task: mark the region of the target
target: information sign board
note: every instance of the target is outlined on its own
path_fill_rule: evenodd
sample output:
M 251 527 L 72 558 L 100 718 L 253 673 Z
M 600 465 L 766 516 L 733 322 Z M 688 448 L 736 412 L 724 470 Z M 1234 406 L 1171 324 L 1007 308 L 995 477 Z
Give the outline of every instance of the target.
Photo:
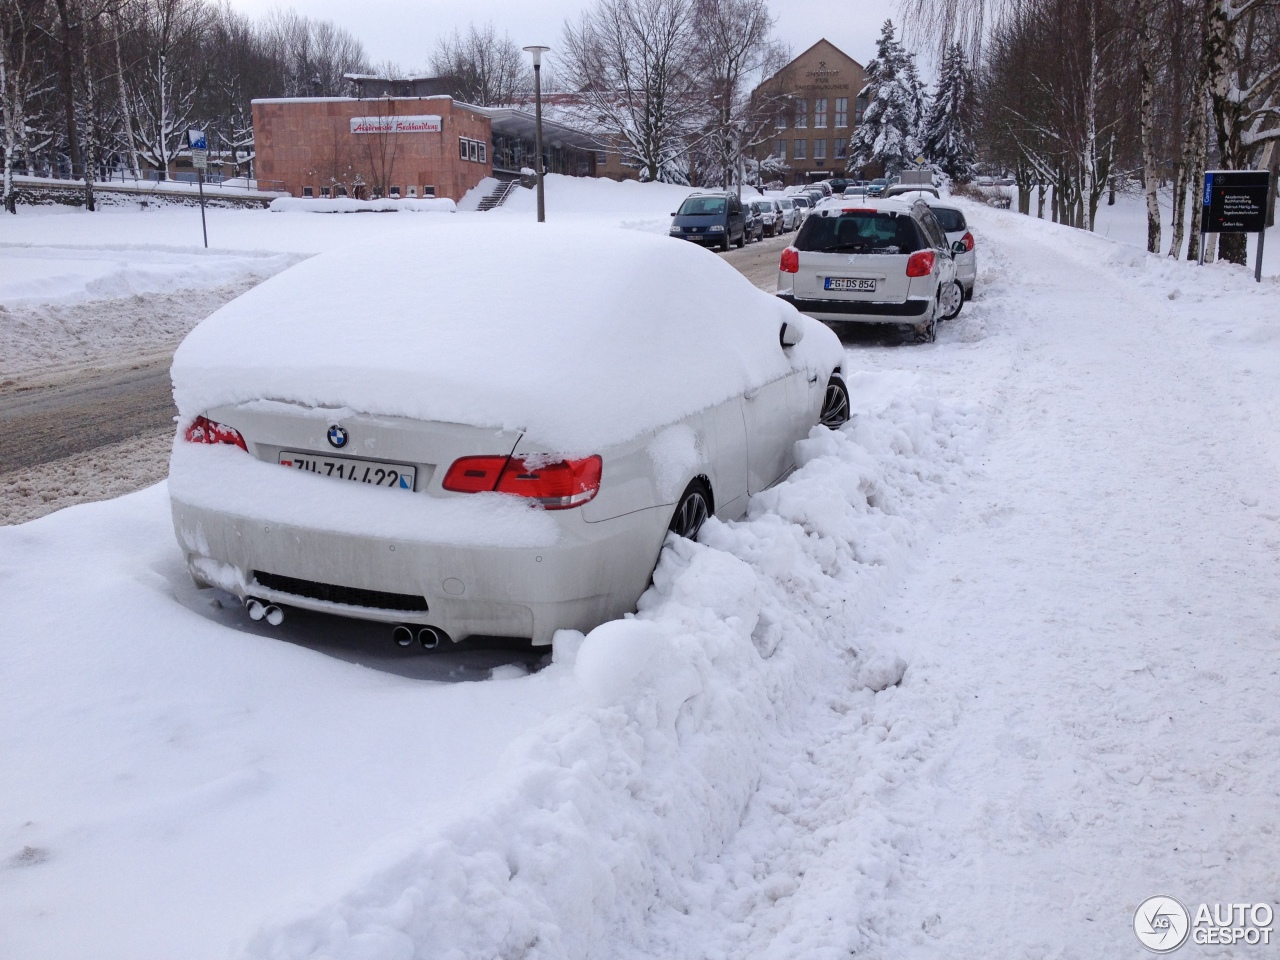
M 208 158 L 207 142 L 205 132 L 197 129 L 188 129 L 189 144 L 191 151 L 193 166 L 202 170 L 207 168 Z
M 1210 171 L 1206 174 L 1202 202 L 1201 229 L 1203 233 L 1259 233 L 1264 230 L 1270 185 L 1268 171 Z

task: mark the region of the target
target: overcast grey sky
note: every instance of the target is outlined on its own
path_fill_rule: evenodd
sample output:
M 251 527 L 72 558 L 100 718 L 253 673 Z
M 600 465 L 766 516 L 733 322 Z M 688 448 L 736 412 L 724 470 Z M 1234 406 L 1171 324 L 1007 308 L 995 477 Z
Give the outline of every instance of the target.
M 492 21 L 520 45 L 544 44 L 556 48 L 565 18 L 576 17 L 589 5 L 589 0 L 436 0 L 307 0 L 291 3 L 278 0 L 231 0 L 234 7 L 256 17 L 277 6 L 292 7 L 313 18 L 330 19 L 360 38 L 373 62 L 393 61 L 406 69 L 422 69 L 436 37 L 472 22 Z M 772 0 L 771 8 L 777 19 L 777 34 L 797 54 L 824 37 L 863 65 L 874 56 L 874 42 L 886 17 L 898 22 L 895 0 Z

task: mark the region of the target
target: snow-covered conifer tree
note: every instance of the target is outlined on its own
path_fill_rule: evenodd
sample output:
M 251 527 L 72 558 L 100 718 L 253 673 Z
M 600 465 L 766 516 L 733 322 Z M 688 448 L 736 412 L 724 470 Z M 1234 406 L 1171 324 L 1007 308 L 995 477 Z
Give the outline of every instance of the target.
M 869 97 L 870 103 L 850 140 L 848 169 L 854 171 L 873 163 L 881 163 L 888 175 L 912 165 L 920 151 L 920 129 L 923 118 L 924 98 L 913 57 L 895 38 L 892 21 L 886 19 L 877 46 L 877 56 L 867 66 L 868 82 L 858 95 Z
M 948 48 L 943 58 L 936 90 L 925 126 L 923 138 L 923 152 L 926 158 L 954 181 L 964 182 L 970 179 L 976 158 L 976 150 L 972 138 L 971 75 L 960 45 L 956 42 Z

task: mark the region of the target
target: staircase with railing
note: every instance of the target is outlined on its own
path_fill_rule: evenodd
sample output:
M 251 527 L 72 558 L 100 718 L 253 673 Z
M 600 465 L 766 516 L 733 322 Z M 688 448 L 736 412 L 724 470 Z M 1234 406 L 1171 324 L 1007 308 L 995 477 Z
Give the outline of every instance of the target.
M 519 181 L 515 179 L 501 181 L 486 197 L 482 198 L 477 208 L 481 213 L 502 205 L 513 190 L 519 185 Z

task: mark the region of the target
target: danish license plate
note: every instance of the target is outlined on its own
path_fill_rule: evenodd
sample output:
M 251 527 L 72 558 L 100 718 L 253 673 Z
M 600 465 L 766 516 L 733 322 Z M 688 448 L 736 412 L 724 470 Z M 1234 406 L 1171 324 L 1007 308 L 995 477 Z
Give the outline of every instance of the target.
M 415 490 L 416 476 L 416 467 L 408 465 L 294 452 L 282 451 L 277 459 L 280 465 L 342 480 L 411 491 Z
M 877 280 L 873 278 L 854 278 L 827 277 L 823 288 L 830 291 L 875 292 L 877 288 Z

